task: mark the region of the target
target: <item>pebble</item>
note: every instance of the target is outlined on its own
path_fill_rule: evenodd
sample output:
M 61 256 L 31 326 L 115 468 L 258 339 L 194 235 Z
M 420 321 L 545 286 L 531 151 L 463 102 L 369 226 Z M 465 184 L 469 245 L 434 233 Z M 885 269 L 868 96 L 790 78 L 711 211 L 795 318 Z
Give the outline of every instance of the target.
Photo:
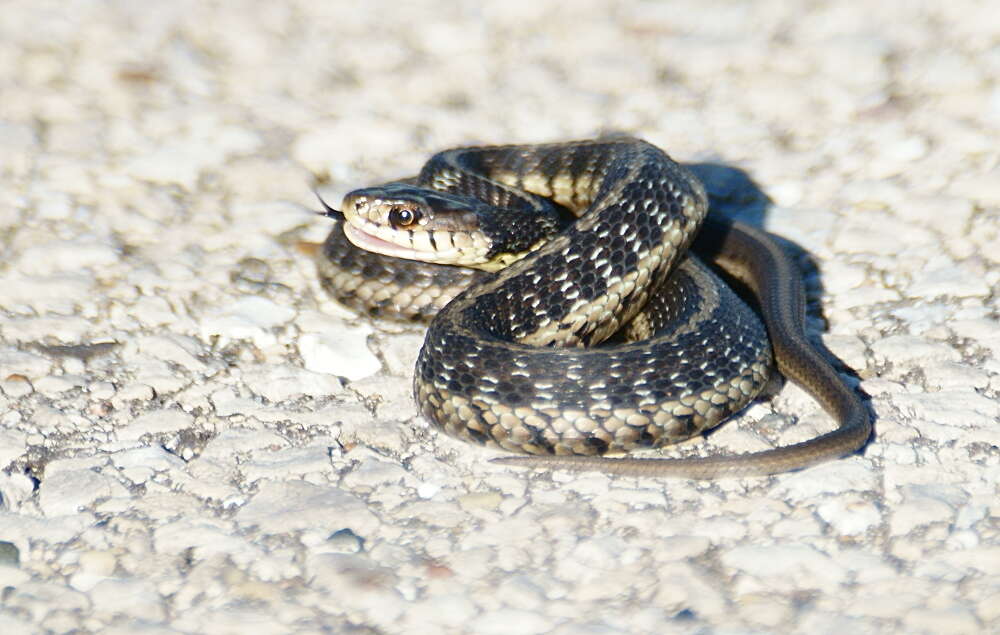
M 93 608 L 97 616 L 107 618 L 126 616 L 135 619 L 147 620 L 154 623 L 161 621 L 166 617 L 165 599 L 160 596 L 150 581 L 131 578 L 110 578 L 96 584 L 87 594 L 93 603 Z
M 325 445 L 285 448 L 270 452 L 255 452 L 253 459 L 242 464 L 241 469 L 247 480 L 251 482 L 261 479 L 270 478 L 283 478 L 291 476 L 302 476 L 312 473 L 326 473 L 330 468 L 330 449 Z
M 181 519 L 158 527 L 153 534 L 153 544 L 157 553 L 164 554 L 184 555 L 193 562 L 207 561 L 219 556 L 230 558 L 239 565 L 246 565 L 263 556 L 262 552 L 239 535 L 235 535 L 232 523 L 216 521 L 194 521 Z
M 892 402 L 902 411 L 908 413 L 917 418 L 964 428 L 971 427 L 985 427 L 1000 417 L 1000 403 L 977 393 L 964 391 L 942 391 L 931 393 L 903 394 L 895 394 L 891 396 Z
M 349 327 L 345 326 L 335 332 L 325 333 L 306 333 L 299 338 L 298 346 L 305 368 L 310 371 L 343 377 L 350 381 L 355 381 L 371 376 L 381 368 L 381 363 L 366 345 L 367 336 L 372 332 L 369 326 Z
M 314 485 L 303 481 L 290 480 L 286 481 L 265 481 L 255 495 L 236 514 L 235 518 L 239 524 L 247 527 L 254 526 L 267 533 L 284 533 L 298 530 L 322 527 L 332 532 L 342 529 L 349 529 L 360 535 L 366 535 L 375 531 L 379 521 L 362 500 L 344 491 L 331 486 Z
M 529 634 L 550 632 L 553 626 L 552 621 L 545 618 L 537 613 L 513 608 L 505 608 L 485 613 L 472 620 L 470 624 L 472 631 L 486 635 L 502 635 L 513 632 Z
M 19 375 L 29 378 L 38 378 L 49 375 L 52 371 L 52 363 L 45 357 L 29 352 L 3 348 L 0 351 L 0 367 L 5 382 L 9 377 Z
M 907 365 L 923 364 L 930 362 L 952 361 L 956 362 L 961 360 L 961 354 L 948 344 L 941 342 L 935 342 L 919 337 L 908 335 L 894 335 L 872 343 L 871 348 L 873 354 L 877 362 Z
M 872 491 L 877 487 L 878 477 L 860 459 L 850 458 L 830 463 L 822 464 L 808 470 L 780 477 L 776 486 L 777 491 L 781 492 L 782 500 L 793 502 L 813 502 L 821 494 L 841 495 L 854 491 Z
M 280 305 L 266 298 L 255 296 L 245 296 L 228 305 L 226 309 L 207 316 L 201 323 L 201 336 L 206 339 L 216 335 L 232 340 L 250 340 L 261 349 L 277 344 L 277 339 L 272 330 L 292 320 L 295 315 L 294 309 Z
M 986 388 L 989 384 L 991 374 L 984 370 L 970 365 L 942 360 L 921 365 L 925 380 L 929 389 L 940 391 L 959 390 L 970 388 L 978 390 Z
M 113 453 L 111 459 L 114 465 L 119 469 L 125 471 L 136 468 L 144 468 L 154 471 L 182 470 L 186 464 L 181 459 L 158 446 L 149 446 L 128 449 Z
M 848 572 L 833 558 L 811 547 L 798 545 L 755 546 L 747 545 L 729 550 L 721 554 L 721 562 L 728 568 L 743 572 L 756 579 L 743 585 L 747 591 L 762 592 L 775 589 L 786 591 L 803 586 L 825 590 L 835 588 L 846 579 Z
M 39 379 L 33 384 L 33 388 L 38 392 L 49 397 L 53 397 L 58 395 L 86 385 L 87 381 L 85 377 L 77 375 L 50 375 Z
M 974 634 L 983 632 L 979 621 L 971 610 L 963 607 L 956 607 L 949 609 L 918 608 L 905 614 L 903 622 L 907 630 L 914 632 L 918 631 L 961 634 L 963 633 Z
M 464 594 L 450 594 L 448 595 L 435 595 L 423 601 L 414 603 L 408 606 L 405 617 L 410 630 L 415 631 L 432 627 L 444 630 L 459 630 L 469 623 L 477 612 L 476 605 Z
M 39 244 L 24 250 L 20 259 L 16 266 L 22 272 L 31 276 L 49 276 L 60 273 L 73 273 L 82 269 L 93 269 L 100 270 L 116 264 L 121 259 L 121 250 L 116 245 L 97 239 L 93 236 L 81 235 L 72 240 L 56 241 Z
M 295 366 L 286 363 L 285 365 L 272 365 L 252 370 L 243 374 L 242 381 L 251 391 L 273 403 L 281 402 L 305 395 L 312 397 L 324 397 L 341 392 L 342 386 L 337 377 L 322 373 L 315 372 Z
M 17 568 L 20 564 L 20 552 L 16 545 L 8 541 L 0 540 L 0 567 L 6 568 L 10 567 Z
M 948 501 L 936 496 L 914 491 L 903 503 L 894 506 L 890 515 L 890 531 L 892 535 L 907 535 L 916 528 L 930 524 L 951 522 L 955 515 L 955 506 Z
M 326 548 L 335 553 L 358 553 L 364 550 L 364 539 L 359 536 L 349 529 L 341 529 L 330 535 L 325 544 Z
M 56 275 L 5 277 L 3 281 L 5 308 L 18 313 L 49 313 L 65 315 L 72 315 L 76 309 L 71 298 L 94 298 L 97 279 L 86 273 L 77 272 Z M 69 318 L 45 319 L 36 318 L 17 322 L 8 321 L 5 329 L 7 337 L 28 341 L 41 339 L 45 337 L 55 337 L 63 341 L 78 341 L 89 325 L 86 321 Z M 51 327 L 57 323 L 67 327 L 61 332 Z
M 343 484 L 353 490 L 366 489 L 372 490 L 381 486 L 400 483 L 413 484 L 415 479 L 408 471 L 398 464 L 372 458 L 367 458 L 362 460 L 358 466 L 343 476 Z M 431 486 L 436 488 L 427 496 L 428 490 L 417 490 L 417 495 L 423 499 L 430 499 L 440 491 L 440 486 Z
M 389 569 L 381 567 L 363 554 L 346 554 L 324 553 L 309 557 L 306 563 L 306 571 L 312 584 L 326 592 L 330 601 L 359 611 L 368 619 L 384 628 L 391 626 L 398 620 L 404 609 L 402 598 L 396 590 L 397 576 Z
M 975 297 L 987 297 L 991 292 L 991 288 L 980 274 L 957 267 L 951 266 L 926 271 L 907 288 L 907 295 L 912 298 L 931 300 L 944 296 L 960 298 Z
M 173 334 L 149 336 L 138 339 L 135 343 L 139 352 L 165 362 L 175 364 L 191 372 L 204 373 L 209 366 L 197 358 L 198 354 L 203 356 L 206 352 L 196 338 Z
M 195 424 L 192 416 L 180 410 L 172 409 L 151 411 L 140 416 L 123 428 L 119 428 L 117 432 L 119 439 L 125 441 L 138 440 L 145 435 L 156 435 L 180 431 L 191 427 Z
M 841 535 L 857 535 L 868 531 L 882 521 L 882 515 L 879 509 L 873 503 L 857 498 L 852 499 L 834 499 L 828 500 L 818 506 L 817 510 L 820 517 Z
M 129 492 L 114 479 L 101 473 L 86 469 L 58 471 L 43 478 L 39 486 L 38 505 L 45 517 L 51 517 L 76 514 L 81 508 L 92 505 L 99 500 L 114 497 L 127 497 Z
M 0 469 L 6 468 L 15 459 L 25 454 L 27 447 L 27 442 L 25 434 L 16 430 L 0 429 Z M 1 491 L 3 486 L 0 486 Z

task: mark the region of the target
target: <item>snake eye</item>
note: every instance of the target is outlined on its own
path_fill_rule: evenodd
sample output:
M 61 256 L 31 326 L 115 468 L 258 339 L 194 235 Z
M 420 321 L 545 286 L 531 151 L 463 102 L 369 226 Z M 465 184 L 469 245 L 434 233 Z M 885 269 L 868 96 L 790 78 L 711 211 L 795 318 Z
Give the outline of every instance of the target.
M 389 211 L 388 219 L 390 224 L 395 228 L 406 227 L 414 224 L 420 219 L 421 215 L 419 210 L 410 208 L 395 208 Z

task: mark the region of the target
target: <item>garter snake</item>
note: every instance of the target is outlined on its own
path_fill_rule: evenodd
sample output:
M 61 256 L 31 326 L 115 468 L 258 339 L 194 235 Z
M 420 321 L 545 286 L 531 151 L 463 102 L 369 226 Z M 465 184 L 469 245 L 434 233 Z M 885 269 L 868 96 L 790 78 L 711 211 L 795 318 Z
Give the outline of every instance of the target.
M 318 263 L 323 285 L 342 303 L 377 314 L 430 321 L 414 376 L 414 393 L 422 414 L 451 436 L 531 456 L 494 459 L 504 464 L 633 475 L 702 478 L 775 474 L 856 452 L 869 438 L 872 426 L 863 403 L 804 334 L 804 294 L 799 270 L 768 233 L 734 222 L 707 216 L 707 195 L 699 180 L 655 146 L 637 139 L 616 138 L 551 144 L 456 148 L 432 156 L 417 177 L 348 193 L 341 213 L 325 205 L 326 215 L 343 220 L 326 241 Z M 750 454 L 691 458 L 607 458 L 601 455 L 675 443 L 714 427 L 752 400 L 765 384 L 772 366 L 815 398 L 839 425 L 835 430 L 804 442 Z M 705 258 L 750 289 L 765 323 L 702 262 Z M 463 269 L 443 263 L 459 263 L 479 269 Z

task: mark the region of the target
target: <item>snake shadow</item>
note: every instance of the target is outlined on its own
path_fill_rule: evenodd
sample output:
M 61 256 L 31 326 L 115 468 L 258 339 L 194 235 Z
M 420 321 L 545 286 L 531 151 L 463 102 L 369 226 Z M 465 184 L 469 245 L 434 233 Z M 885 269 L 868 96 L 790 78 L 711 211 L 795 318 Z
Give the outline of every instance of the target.
M 773 202 L 744 170 L 724 164 L 705 162 L 685 164 L 704 184 L 709 197 L 710 214 L 744 223 L 764 231 L 764 221 L 768 212 L 773 206 Z M 822 333 L 828 330 L 828 321 L 823 311 L 821 300 L 825 291 L 820 270 L 816 260 L 807 250 L 793 241 L 776 235 L 779 242 L 798 265 L 802 273 L 806 295 L 806 320 L 805 331 L 811 343 L 841 374 L 851 378 L 851 387 L 861 397 L 871 421 L 875 419 L 870 396 L 859 387 L 861 379 L 857 372 L 826 348 L 821 339 Z M 756 299 L 737 281 L 717 271 L 740 296 L 759 312 Z M 773 397 L 786 380 L 782 375 L 780 381 L 767 391 L 766 397 Z M 706 432 L 706 436 L 720 428 L 716 427 Z

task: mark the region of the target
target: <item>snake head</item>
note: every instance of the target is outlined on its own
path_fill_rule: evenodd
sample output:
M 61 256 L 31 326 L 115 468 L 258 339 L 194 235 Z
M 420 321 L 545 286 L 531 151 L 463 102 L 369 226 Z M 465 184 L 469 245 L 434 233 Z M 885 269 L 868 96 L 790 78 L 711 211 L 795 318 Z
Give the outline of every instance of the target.
M 487 206 L 476 198 L 440 192 L 405 183 L 390 183 L 383 185 L 355 190 L 345 196 L 342 207 L 345 220 L 344 231 L 347 238 L 357 247 L 389 256 L 440 264 L 453 264 L 480 268 L 487 260 L 490 242 L 481 230 L 478 215 Z

